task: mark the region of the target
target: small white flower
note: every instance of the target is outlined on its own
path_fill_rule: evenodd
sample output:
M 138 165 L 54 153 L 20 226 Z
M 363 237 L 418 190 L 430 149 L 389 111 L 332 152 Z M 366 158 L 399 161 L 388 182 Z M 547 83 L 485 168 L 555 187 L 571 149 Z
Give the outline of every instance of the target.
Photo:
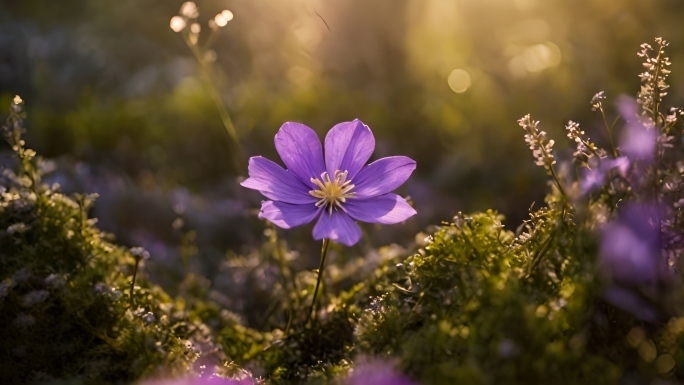
M 143 321 L 148 324 L 154 323 L 157 320 L 152 312 L 148 312 L 142 316 Z
M 592 106 L 592 111 L 596 111 L 597 109 L 601 108 L 601 100 L 605 99 L 606 97 L 604 91 L 600 91 L 592 97 L 591 102 L 590 102 Z
M 141 247 L 134 247 L 130 249 L 130 253 L 137 259 L 142 259 L 146 260 L 150 258 L 150 255 L 148 251 Z
M 44 281 L 46 285 L 50 288 L 55 289 L 63 288 L 66 284 L 66 280 L 63 277 L 53 273 L 46 277 Z
M 7 231 L 7 233 L 12 235 L 15 234 L 21 234 L 28 230 L 28 228 L 25 224 L 20 222 L 9 226 L 6 231 Z
M 177 33 L 182 31 L 187 25 L 187 24 L 186 20 L 182 17 L 178 16 L 175 16 L 171 18 L 170 23 L 170 27 L 173 31 Z
M 228 10 L 225 10 L 215 16 L 214 21 L 218 27 L 222 27 L 226 26 L 228 22 L 232 20 L 234 16 L 232 12 Z
M 194 19 L 198 17 L 199 16 L 199 12 L 197 7 L 195 3 L 191 1 L 182 4 L 180 10 L 180 15 L 190 19 Z

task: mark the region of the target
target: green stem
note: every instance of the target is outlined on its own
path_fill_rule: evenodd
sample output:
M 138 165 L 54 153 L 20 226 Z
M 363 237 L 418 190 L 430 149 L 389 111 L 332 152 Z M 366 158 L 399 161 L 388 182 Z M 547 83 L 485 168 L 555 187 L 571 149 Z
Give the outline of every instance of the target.
M 656 58 L 656 70 L 652 85 L 654 93 L 654 109 L 652 112 L 653 118 L 653 123 L 657 126 L 659 111 L 660 97 L 661 99 L 658 81 L 660 74 L 661 66 L 661 62 L 660 58 L 663 51 L 663 47 L 661 45 L 658 50 L 658 54 Z
M 551 242 L 554 238 L 552 233 L 548 239 L 544 241 L 540 248 L 532 259 L 528 264 L 527 273 L 524 278 L 526 279 L 530 277 L 531 274 L 534 269 L 539 263 L 548 250 L 549 245 L 550 246 Z
M 241 163 L 242 155 L 237 133 L 231 118 L 212 80 L 211 71 L 206 62 L 199 48 L 189 40 L 188 36 L 184 34 L 184 39 L 200 66 L 201 72 L 203 76 L 210 95 L 219 113 L 223 125 L 230 139 L 230 144 L 234 146 L 236 151 L 233 154 L 233 159 L 237 170 L 241 169 Z
M 600 104 L 600 109 L 604 124 L 606 126 L 610 143 L 612 152 L 615 159 L 619 156 L 615 147 L 612 135 L 612 125 L 608 125 L 607 119 L 606 118 L 605 113 L 601 105 Z M 613 125 L 615 124 L 614 122 Z
M 278 239 L 276 227 L 269 223 L 269 227 L 271 230 L 271 234 L 269 240 L 273 247 L 273 255 L 279 265 L 281 272 L 283 290 L 287 293 L 288 279 L 291 284 L 293 292 L 298 294 L 295 297 L 294 301 L 288 296 L 289 301 L 288 320 L 285 330 L 285 334 L 288 335 L 293 318 L 294 309 L 298 308 L 300 304 L 299 297 L 299 292 L 293 270 L 289 266 L 285 257 L 281 250 Z
M 322 247 L 320 261 L 318 271 L 318 277 L 313 296 L 311 306 L 309 310 L 310 317 L 311 323 L 315 319 L 317 312 L 315 312 L 316 308 L 316 299 L 320 284 L 322 280 L 323 273 L 325 264 L 325 261 L 329 244 L 329 239 L 324 239 Z
M 548 168 L 561 194 L 565 197 L 567 197 L 567 196 L 556 173 L 554 169 L 553 164 L 548 164 Z M 546 159 L 550 159 L 550 154 L 548 154 L 545 148 L 544 143 L 540 140 L 538 140 L 538 144 Z
M 140 262 L 140 258 L 135 257 L 136 262 L 130 288 L 130 295 L 129 293 L 130 301 L 130 308 L 133 309 L 134 304 L 134 300 L 133 293 L 137 274 L 139 262 Z
M 551 173 L 554 180 L 555 180 L 556 184 L 558 187 L 561 194 L 565 197 L 567 197 L 567 196 L 556 173 L 555 172 L 553 165 L 550 165 L 549 169 Z

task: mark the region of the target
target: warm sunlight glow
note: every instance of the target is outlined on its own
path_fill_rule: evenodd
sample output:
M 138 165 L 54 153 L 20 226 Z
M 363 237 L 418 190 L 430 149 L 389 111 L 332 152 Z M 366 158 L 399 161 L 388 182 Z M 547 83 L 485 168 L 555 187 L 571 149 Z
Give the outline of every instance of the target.
M 294 35 L 299 42 L 304 46 L 310 49 L 314 49 L 319 43 L 322 39 L 322 31 L 320 25 L 312 23 L 301 22 L 293 25 L 293 31 Z
M 470 74 L 466 70 L 462 69 L 455 69 L 451 71 L 448 77 L 448 82 L 449 86 L 453 92 L 458 93 L 462 93 L 466 91 L 470 87 L 472 83 Z
M 541 44 L 537 44 L 526 49 L 523 54 L 523 58 L 526 67 L 529 72 L 539 72 L 545 69 L 557 66 L 561 61 L 561 53 L 559 48 L 555 44 L 548 42 Z
M 507 51 L 514 56 L 509 60 L 508 65 L 509 72 L 516 77 L 523 77 L 533 73 L 537 73 L 550 68 L 560 65 L 562 58 L 561 49 L 555 44 L 549 41 L 540 44 L 536 44 L 522 48 L 518 47 L 509 47 Z

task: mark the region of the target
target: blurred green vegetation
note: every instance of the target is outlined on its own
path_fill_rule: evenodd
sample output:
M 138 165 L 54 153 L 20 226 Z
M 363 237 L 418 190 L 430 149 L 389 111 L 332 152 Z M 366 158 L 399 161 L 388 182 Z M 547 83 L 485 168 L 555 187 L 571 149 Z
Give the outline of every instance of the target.
M 528 111 L 547 124 L 547 130 L 560 135 L 567 116 L 594 125 L 601 119 L 585 108 L 593 94 L 604 89 L 610 98 L 625 92 L 633 94 L 638 86 L 635 46 L 660 34 L 677 46 L 682 42 L 684 5 L 675 0 L 646 3 L 638 0 L 569 2 L 533 0 L 499 1 L 353 1 L 341 3 L 294 1 L 277 2 L 198 1 L 203 40 L 208 35 L 206 21 L 225 8 L 232 10 L 236 18 L 223 28 L 213 47 L 216 58 L 216 84 L 234 120 L 246 155 L 274 156 L 272 136 L 284 121 L 301 121 L 323 135 L 334 123 L 359 117 L 373 129 L 379 144 L 375 157 L 403 153 L 419 161 L 417 175 L 406 190 L 422 210 L 411 230 L 445 218 L 454 211 L 496 207 L 516 222 L 524 218 L 527 202 L 542 198 L 542 174 L 531 166 L 517 127 L 511 123 Z M 169 19 L 177 13 L 182 1 L 148 0 L 131 3 L 98 3 L 68 0 L 58 7 L 32 0 L 0 4 L 0 94 L 25 96 L 31 116 L 29 138 L 45 156 L 67 155 L 91 163 L 103 164 L 130 177 L 135 184 L 149 183 L 164 188 L 181 184 L 196 192 L 206 191 L 224 180 L 247 174 L 232 167 L 221 122 L 197 71 L 197 65 L 181 38 L 169 29 Z M 454 69 L 463 69 L 451 78 L 457 90 L 470 79 L 470 85 L 462 94 L 451 91 L 448 78 Z M 674 88 L 683 81 L 676 74 L 672 79 Z M 672 60 L 677 61 L 682 50 L 674 50 Z

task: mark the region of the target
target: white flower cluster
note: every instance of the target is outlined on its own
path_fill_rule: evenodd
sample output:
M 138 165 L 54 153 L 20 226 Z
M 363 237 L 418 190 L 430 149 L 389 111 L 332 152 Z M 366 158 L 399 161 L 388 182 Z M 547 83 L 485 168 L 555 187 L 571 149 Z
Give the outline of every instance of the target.
M 576 151 L 572 154 L 577 160 L 583 163 L 587 162 L 589 158 L 595 155 L 602 159 L 606 156 L 605 151 L 599 148 L 587 138 L 584 137 L 585 133 L 580 127 L 578 123 L 571 120 L 566 126 L 567 133 L 567 137 L 574 141 L 576 144 Z
M 684 110 L 680 110 L 679 108 L 673 107 L 672 107 L 669 114 L 667 115 L 665 119 L 665 123 L 670 124 L 675 124 L 678 118 L 678 115 L 683 116 L 684 116 Z
M 150 258 L 150 255 L 148 251 L 142 247 L 134 247 L 130 249 L 130 252 L 136 260 L 140 260 L 141 259 L 146 260 Z
M 647 70 L 639 75 L 642 83 L 641 88 L 638 94 L 638 101 L 643 109 L 643 114 L 652 118 L 657 118 L 658 110 L 658 106 L 661 102 L 663 97 L 668 94 L 665 90 L 670 86 L 666 84 L 666 80 L 671 71 L 666 68 L 671 65 L 668 57 L 664 56 L 664 48 L 668 46 L 668 42 L 661 38 L 656 38 L 657 48 L 654 50 L 651 45 L 645 43 L 641 45 L 641 50 L 636 54 L 640 57 L 645 58 L 643 65 Z M 651 56 L 651 52 L 656 52 L 655 58 Z
M 104 283 L 101 282 L 94 285 L 94 292 L 97 294 L 104 295 L 110 297 L 114 301 L 118 300 L 122 295 L 121 291 Z
M 567 137 L 571 139 L 577 143 L 579 143 L 583 141 L 582 136 L 586 133 L 580 129 L 579 124 L 571 120 L 566 126 L 566 130 L 568 131 Z
M 154 313 L 143 308 L 138 308 L 137 310 L 133 311 L 133 315 L 142 318 L 145 323 L 148 324 L 154 323 L 156 320 Z
M 184 31 L 188 31 L 187 37 L 190 43 L 193 45 L 197 44 L 201 30 L 201 25 L 196 21 L 199 16 L 199 11 L 196 4 L 191 1 L 189 1 L 182 4 L 178 14 L 170 19 L 170 27 L 174 32 L 179 33 Z M 211 30 L 216 30 L 226 26 L 234 17 L 233 13 L 229 10 L 224 10 L 217 14 L 213 19 L 209 20 L 208 25 Z
M 526 131 L 525 140 L 529 147 L 535 160 L 536 165 L 541 166 L 550 171 L 552 167 L 556 162 L 552 153 L 552 148 L 554 144 L 554 140 L 547 140 L 546 133 L 545 131 L 540 131 L 537 126 L 540 122 L 532 120 L 529 114 L 518 120 L 519 125 Z
M 592 107 L 592 111 L 595 111 L 602 108 L 602 104 L 601 100 L 605 99 L 606 97 L 604 91 L 600 91 L 593 96 L 590 103 L 591 103 Z

